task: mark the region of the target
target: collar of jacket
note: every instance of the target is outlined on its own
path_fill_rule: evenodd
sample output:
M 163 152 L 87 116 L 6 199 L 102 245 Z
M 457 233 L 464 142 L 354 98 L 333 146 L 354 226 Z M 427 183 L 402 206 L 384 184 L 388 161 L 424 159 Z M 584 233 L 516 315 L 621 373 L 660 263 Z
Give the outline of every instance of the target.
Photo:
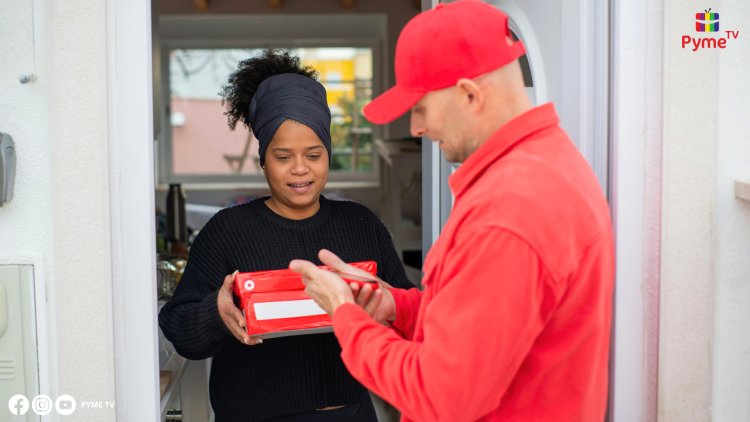
M 531 135 L 544 129 L 558 125 L 559 119 L 554 107 L 553 103 L 548 103 L 533 108 L 509 121 L 498 130 L 475 151 L 459 167 L 449 178 L 449 186 L 457 200 L 489 166 L 505 155 L 517 144 L 529 139 Z

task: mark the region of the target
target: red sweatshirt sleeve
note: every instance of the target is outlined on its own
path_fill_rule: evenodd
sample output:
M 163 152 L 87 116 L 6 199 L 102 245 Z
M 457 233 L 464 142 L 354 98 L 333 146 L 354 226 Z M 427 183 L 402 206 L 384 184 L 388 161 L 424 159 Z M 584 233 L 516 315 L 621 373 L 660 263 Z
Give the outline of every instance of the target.
M 334 315 L 334 329 L 342 348 L 342 358 L 351 373 L 367 387 L 399 409 L 406 418 L 421 421 L 442 421 L 475 420 L 497 408 L 535 339 L 542 330 L 547 317 L 559 299 L 560 290 L 551 279 L 535 251 L 521 238 L 499 228 L 484 228 L 468 235 L 445 256 L 440 279 L 427 286 L 422 295 L 422 306 L 426 307 L 422 323 L 423 341 L 415 341 L 403 338 L 392 330 L 375 322 L 363 310 L 352 304 L 341 306 Z M 435 289 L 429 296 L 428 289 Z
M 404 338 L 410 339 L 413 337 L 417 316 L 421 301 L 421 293 L 417 288 L 407 289 L 409 290 L 393 288 L 390 291 L 393 296 L 396 308 L 396 318 L 392 325 L 394 329 L 401 333 Z

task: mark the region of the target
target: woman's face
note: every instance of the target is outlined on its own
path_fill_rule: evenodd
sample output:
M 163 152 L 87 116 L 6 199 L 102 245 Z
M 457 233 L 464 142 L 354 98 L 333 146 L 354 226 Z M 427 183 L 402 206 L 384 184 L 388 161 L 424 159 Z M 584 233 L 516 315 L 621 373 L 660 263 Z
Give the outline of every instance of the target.
M 271 191 L 271 197 L 267 202 L 268 206 L 277 213 L 287 218 L 296 219 L 309 218 L 319 210 L 319 196 L 326 183 L 329 169 L 329 157 L 326 149 L 314 131 L 307 126 L 293 120 L 288 119 L 280 125 L 266 151 L 264 172 Z

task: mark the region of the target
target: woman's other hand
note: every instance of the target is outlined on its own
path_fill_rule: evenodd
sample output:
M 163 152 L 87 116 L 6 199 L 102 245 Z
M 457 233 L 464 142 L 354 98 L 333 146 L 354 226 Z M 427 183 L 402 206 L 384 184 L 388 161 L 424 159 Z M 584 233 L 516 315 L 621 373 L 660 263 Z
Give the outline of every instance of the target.
M 232 290 L 238 270 L 233 273 L 226 276 L 217 297 L 217 305 L 219 313 L 225 325 L 237 340 L 247 345 L 254 345 L 262 343 L 262 339 L 249 336 L 246 331 L 246 324 L 245 319 L 241 312 L 234 303 Z

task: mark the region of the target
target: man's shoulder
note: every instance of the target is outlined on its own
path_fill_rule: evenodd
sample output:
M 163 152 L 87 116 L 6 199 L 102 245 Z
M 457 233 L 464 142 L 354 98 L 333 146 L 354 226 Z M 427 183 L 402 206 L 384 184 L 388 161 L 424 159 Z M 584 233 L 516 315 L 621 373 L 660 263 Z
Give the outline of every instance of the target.
M 538 160 L 540 156 L 532 157 L 521 157 L 517 160 L 494 163 L 471 188 L 455 209 L 464 216 L 463 223 L 467 231 L 484 230 L 488 227 L 496 227 L 513 233 L 528 242 L 551 267 L 561 271 L 575 264 L 582 251 L 589 247 L 593 239 L 603 236 L 611 227 L 606 199 L 592 171 L 574 160 L 572 165 L 562 166 L 552 158 L 546 162 Z M 521 154 L 534 155 L 522 150 Z

